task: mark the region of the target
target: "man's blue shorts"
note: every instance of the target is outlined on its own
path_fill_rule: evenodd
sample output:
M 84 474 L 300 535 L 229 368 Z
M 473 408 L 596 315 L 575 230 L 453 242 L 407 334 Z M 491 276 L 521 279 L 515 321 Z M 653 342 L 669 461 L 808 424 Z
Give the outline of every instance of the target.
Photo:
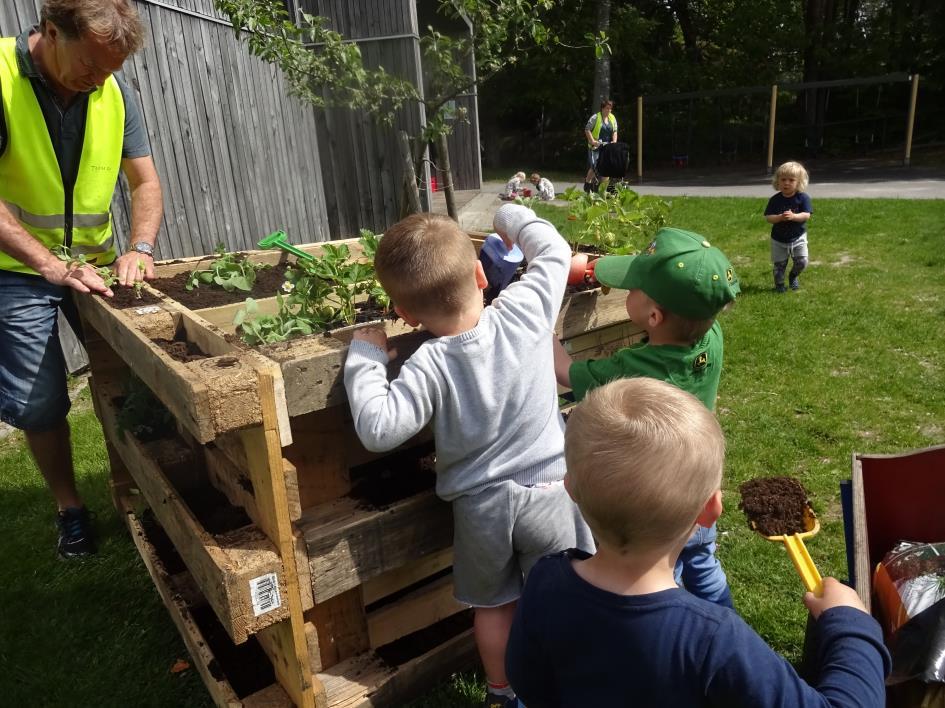
M 67 391 L 64 358 L 58 336 L 58 315 L 60 307 L 72 314 L 74 307 L 68 287 L 51 284 L 41 277 L 0 270 L 0 420 L 22 430 L 42 432 L 55 428 L 65 419 L 71 406 Z

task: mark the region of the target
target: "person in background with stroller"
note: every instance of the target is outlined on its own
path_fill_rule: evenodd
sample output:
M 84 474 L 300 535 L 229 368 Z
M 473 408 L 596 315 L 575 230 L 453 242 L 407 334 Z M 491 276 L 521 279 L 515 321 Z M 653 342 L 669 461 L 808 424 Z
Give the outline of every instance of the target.
M 584 190 L 587 194 L 596 188 L 597 179 L 595 168 L 599 154 L 599 150 L 602 145 L 609 143 L 616 143 L 618 139 L 618 129 L 616 117 L 613 113 L 613 101 L 604 98 L 600 105 L 600 111 L 590 117 L 585 126 L 584 131 L 588 147 L 588 168 L 585 179 Z M 603 186 L 609 180 L 605 179 L 600 181 Z

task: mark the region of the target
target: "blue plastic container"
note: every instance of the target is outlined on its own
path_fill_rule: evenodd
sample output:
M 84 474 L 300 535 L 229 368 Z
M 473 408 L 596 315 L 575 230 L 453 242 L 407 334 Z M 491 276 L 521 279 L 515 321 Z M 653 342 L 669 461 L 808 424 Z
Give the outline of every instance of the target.
M 493 233 L 486 238 L 479 255 L 479 259 L 482 264 L 489 285 L 484 294 L 486 303 L 491 302 L 511 281 L 519 265 L 523 262 L 524 256 L 518 246 L 514 246 L 510 252 L 501 237 L 497 234 Z

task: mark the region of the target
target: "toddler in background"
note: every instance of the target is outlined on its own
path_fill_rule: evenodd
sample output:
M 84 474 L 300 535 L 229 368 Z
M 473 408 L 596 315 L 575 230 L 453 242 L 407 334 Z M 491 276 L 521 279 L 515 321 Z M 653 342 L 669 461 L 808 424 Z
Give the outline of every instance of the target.
M 812 215 L 812 202 L 806 191 L 809 179 L 807 171 L 800 163 L 791 161 L 782 164 L 775 173 L 772 184 L 779 192 L 770 198 L 764 212 L 766 220 L 771 224 L 771 255 L 773 269 L 775 292 L 786 293 L 785 276 L 789 258 L 794 261 L 788 277 L 789 288 L 799 290 L 799 276 L 808 264 L 807 222 Z

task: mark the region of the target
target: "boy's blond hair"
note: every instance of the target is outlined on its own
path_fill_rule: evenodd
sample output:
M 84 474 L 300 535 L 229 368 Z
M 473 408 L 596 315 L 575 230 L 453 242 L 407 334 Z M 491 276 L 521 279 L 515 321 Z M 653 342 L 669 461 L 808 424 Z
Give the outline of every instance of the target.
M 714 415 L 693 395 L 663 381 L 642 377 L 617 380 L 595 389 L 572 411 L 566 430 L 567 487 L 599 542 L 625 554 L 659 549 L 687 538 L 709 498 L 720 488 L 725 450 L 724 437 Z
M 523 181 L 527 178 L 524 172 L 520 171 L 513 175 L 512 179 Z
M 422 213 L 409 216 L 389 228 L 380 240 L 375 259 L 375 268 L 379 281 L 395 304 L 416 317 L 433 314 L 451 315 L 459 313 L 467 303 L 471 292 L 476 288 L 475 274 L 476 252 L 469 238 L 452 219 L 442 215 Z
M 807 171 L 801 163 L 793 161 L 789 161 L 779 166 L 774 175 L 772 181 L 773 188 L 779 190 L 779 179 L 783 176 L 793 177 L 797 179 L 797 192 L 802 192 L 806 190 L 809 182 L 809 176 Z

